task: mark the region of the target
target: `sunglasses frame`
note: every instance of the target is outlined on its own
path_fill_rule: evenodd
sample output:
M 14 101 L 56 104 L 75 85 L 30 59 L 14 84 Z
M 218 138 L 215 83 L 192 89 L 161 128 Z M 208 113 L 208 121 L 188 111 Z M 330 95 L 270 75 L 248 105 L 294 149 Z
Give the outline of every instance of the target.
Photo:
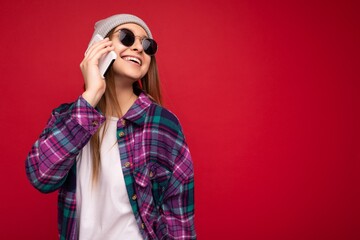
M 118 31 L 119 35 L 118 37 L 121 44 L 127 47 L 131 47 L 135 42 L 136 38 L 139 38 L 145 53 L 150 56 L 154 56 L 156 53 L 158 48 L 155 40 L 147 37 L 143 37 L 137 36 L 129 29 L 125 28 L 121 28 L 116 31 L 116 34 Z M 132 39 L 132 43 L 126 44 L 125 44 L 123 39 L 121 39 L 121 35 L 123 31 L 124 34 L 128 35 L 130 35 Z M 148 49 L 151 48 L 155 48 L 154 53 L 149 53 Z M 144 43 L 145 41 L 149 43 L 148 48 Z

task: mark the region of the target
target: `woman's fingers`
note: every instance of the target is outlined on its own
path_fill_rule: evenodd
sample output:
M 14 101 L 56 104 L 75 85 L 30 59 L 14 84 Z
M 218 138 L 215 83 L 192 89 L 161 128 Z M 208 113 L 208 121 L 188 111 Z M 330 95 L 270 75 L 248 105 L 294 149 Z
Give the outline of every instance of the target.
M 115 49 L 111 41 L 107 38 L 105 38 L 105 39 L 96 43 L 95 43 L 86 51 L 85 56 L 80 65 L 83 71 L 89 66 L 94 65 L 98 66 L 99 59 L 104 55 L 109 52 Z
M 110 46 L 112 46 L 112 41 L 109 40 L 109 38 L 106 38 L 102 40 L 93 44 L 90 47 L 86 52 L 85 54 L 85 58 L 90 58 L 100 50 Z

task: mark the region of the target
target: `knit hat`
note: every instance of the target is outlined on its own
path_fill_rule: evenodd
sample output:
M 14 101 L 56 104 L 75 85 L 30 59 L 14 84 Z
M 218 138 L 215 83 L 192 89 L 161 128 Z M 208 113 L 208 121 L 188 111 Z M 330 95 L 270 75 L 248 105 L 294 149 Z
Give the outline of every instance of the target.
M 121 24 L 129 23 L 133 23 L 138 25 L 142 27 L 146 32 L 149 38 L 153 38 L 150 30 L 144 21 L 136 16 L 129 14 L 118 14 L 109 17 L 105 19 L 99 21 L 95 23 L 93 37 L 97 34 L 101 35 L 104 38 L 112 29 Z

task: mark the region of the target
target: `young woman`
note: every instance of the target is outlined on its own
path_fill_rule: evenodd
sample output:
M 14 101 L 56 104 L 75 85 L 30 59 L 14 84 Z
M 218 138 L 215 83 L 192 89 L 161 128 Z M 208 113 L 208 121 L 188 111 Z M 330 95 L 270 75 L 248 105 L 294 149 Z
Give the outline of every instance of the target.
M 59 239 L 132 239 L 195 239 L 194 216 L 194 189 L 192 160 L 178 120 L 173 114 L 161 106 L 161 97 L 155 56 L 157 46 L 147 25 L 138 17 L 127 14 L 118 14 L 95 23 L 94 35 L 99 34 L 105 39 L 90 45 L 80 66 L 85 82 L 85 90 L 77 100 L 70 104 L 63 104 L 54 110 L 45 128 L 33 146 L 26 160 L 26 172 L 31 184 L 41 192 L 48 193 L 59 189 L 58 206 Z M 99 58 L 113 50 L 118 57 L 102 79 L 98 66 Z

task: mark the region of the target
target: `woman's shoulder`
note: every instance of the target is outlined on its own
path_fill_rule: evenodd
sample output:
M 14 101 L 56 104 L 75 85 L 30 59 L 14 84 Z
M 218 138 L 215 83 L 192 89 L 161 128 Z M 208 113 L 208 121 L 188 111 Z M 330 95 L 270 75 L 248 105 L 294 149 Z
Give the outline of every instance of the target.
M 155 103 L 152 103 L 149 108 L 148 115 L 148 122 L 155 125 L 160 126 L 163 128 L 167 128 L 177 132 L 181 131 L 181 127 L 180 122 L 177 116 L 171 111 L 167 108 L 163 106 L 159 105 Z

